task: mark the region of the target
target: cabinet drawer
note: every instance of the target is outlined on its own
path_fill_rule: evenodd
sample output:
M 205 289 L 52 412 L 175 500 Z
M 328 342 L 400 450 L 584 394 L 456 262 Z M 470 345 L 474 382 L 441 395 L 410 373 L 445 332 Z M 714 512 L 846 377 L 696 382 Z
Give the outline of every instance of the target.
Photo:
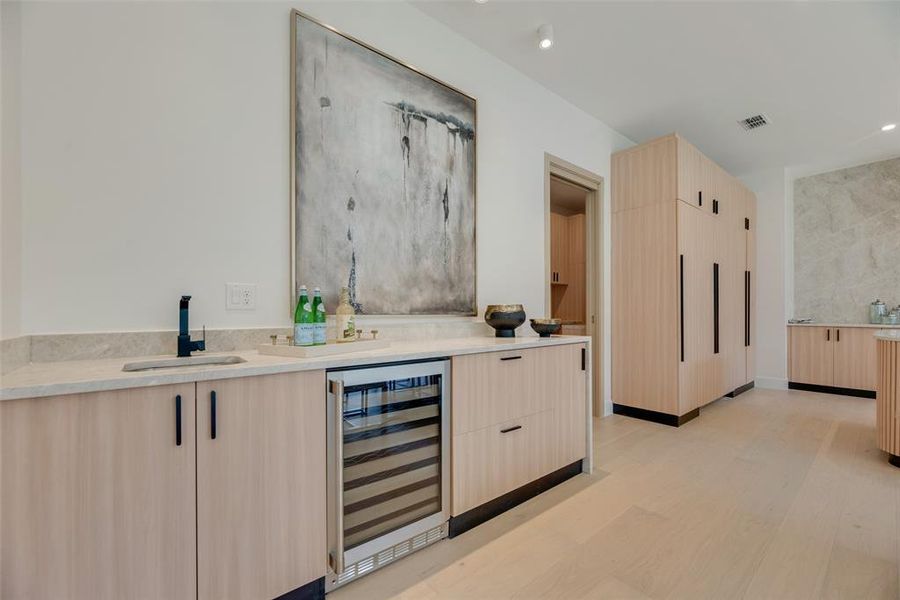
M 453 437 L 453 516 L 458 515 L 528 483 L 553 470 L 558 451 L 557 416 L 554 410 L 548 410 L 522 417 Z
M 539 348 L 458 356 L 452 360 L 452 414 L 453 434 L 458 435 L 542 411 L 554 407 L 559 400 L 571 393 L 573 385 L 579 386 L 583 397 L 583 373 L 580 369 L 582 345 L 574 344 Z

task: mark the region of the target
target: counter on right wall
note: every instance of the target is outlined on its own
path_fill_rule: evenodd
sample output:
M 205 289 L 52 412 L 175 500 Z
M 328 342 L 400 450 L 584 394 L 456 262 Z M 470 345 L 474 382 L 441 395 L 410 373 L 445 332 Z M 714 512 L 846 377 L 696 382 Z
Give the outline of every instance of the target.
M 868 318 L 868 304 L 879 297 L 890 307 L 900 304 L 900 157 L 796 179 L 794 183 L 794 316 L 809 316 L 820 322 L 847 323 L 865 323 Z

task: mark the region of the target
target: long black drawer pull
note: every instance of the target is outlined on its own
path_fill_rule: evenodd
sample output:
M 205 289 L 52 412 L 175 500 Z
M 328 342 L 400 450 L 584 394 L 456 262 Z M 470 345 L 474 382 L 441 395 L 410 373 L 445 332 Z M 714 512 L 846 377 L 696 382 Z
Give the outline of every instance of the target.
M 507 433 L 521 429 L 522 429 L 522 425 L 518 425 L 504 429 L 501 430 L 500 433 Z
M 217 402 L 216 392 L 211 390 L 210 395 L 210 433 L 211 439 L 216 439 L 217 434 L 216 400 Z
M 518 355 L 517 356 L 501 357 L 500 361 L 505 361 L 522 359 L 522 356 Z
M 175 400 L 176 422 L 176 445 L 181 447 L 182 443 L 182 402 L 181 395 L 176 395 Z

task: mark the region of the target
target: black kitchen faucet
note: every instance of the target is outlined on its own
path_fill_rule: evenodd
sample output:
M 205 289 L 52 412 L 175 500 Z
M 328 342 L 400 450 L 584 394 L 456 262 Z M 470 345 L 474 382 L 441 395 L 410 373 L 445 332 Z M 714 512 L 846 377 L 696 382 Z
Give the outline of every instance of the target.
M 177 340 L 177 357 L 190 357 L 192 351 L 205 351 L 205 325 L 203 328 L 203 340 L 192 341 L 189 332 L 189 302 L 192 296 L 186 295 L 182 295 L 180 302 L 179 334 Z

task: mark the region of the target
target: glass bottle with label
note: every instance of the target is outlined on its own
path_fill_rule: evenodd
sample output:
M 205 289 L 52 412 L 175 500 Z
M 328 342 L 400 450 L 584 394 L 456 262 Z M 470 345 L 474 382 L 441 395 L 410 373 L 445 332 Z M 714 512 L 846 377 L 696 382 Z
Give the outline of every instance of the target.
M 315 317 L 312 310 L 306 286 L 301 286 L 298 292 L 298 301 L 294 317 L 294 344 L 298 346 L 310 346 L 314 344 Z
M 314 345 L 322 345 L 326 344 L 326 335 L 327 331 L 326 316 L 326 309 L 321 294 L 320 288 L 316 287 L 314 290 L 314 295 L 312 304 L 312 308 L 314 315 L 314 322 L 315 326 L 314 333 Z
M 336 310 L 337 338 L 337 342 L 351 342 L 356 340 L 355 312 L 349 300 L 349 289 L 343 286 L 340 293 L 340 303 Z

